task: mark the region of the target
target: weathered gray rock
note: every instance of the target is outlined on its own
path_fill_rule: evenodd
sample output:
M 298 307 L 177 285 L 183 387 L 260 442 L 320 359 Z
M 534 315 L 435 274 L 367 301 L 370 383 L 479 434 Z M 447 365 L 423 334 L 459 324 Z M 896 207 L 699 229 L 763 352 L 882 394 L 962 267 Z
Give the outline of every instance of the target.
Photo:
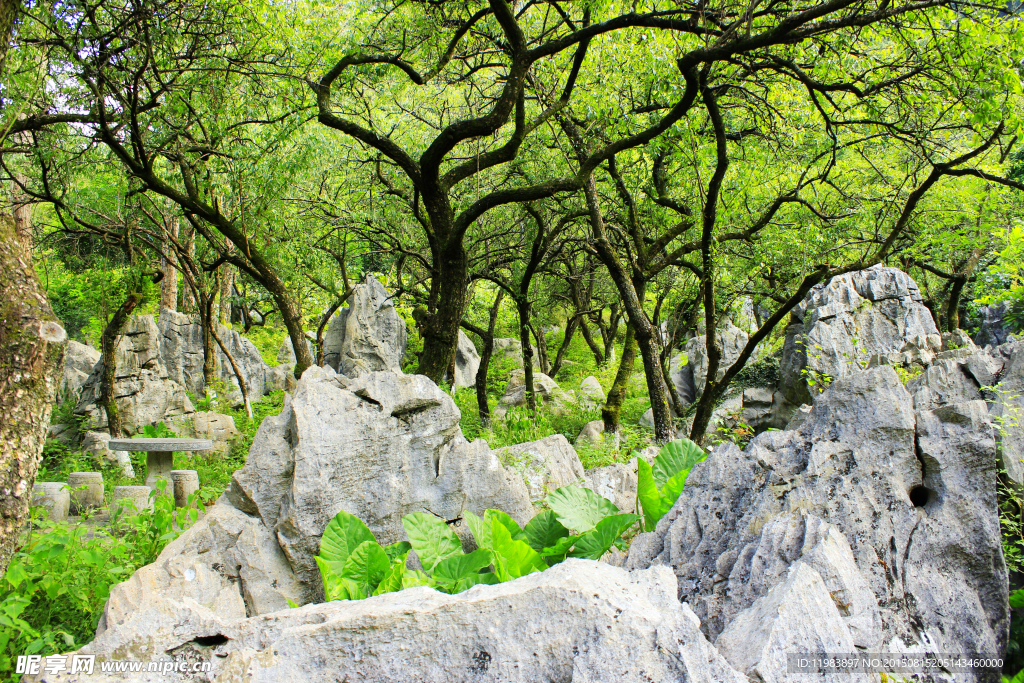
M 288 364 L 294 366 L 297 360 L 293 345 L 290 336 L 286 336 L 282 342 L 281 346 L 277 355 L 276 359 L 277 365 Z M 315 351 L 312 343 L 307 338 L 306 343 L 309 353 L 315 357 Z
M 241 435 L 235 425 L 234 420 L 231 416 L 210 411 L 200 411 L 192 414 L 186 418 L 179 418 L 172 421 L 169 426 L 181 437 L 186 438 L 208 439 L 214 442 L 213 451 L 224 456 L 229 453 L 232 442 Z
M 84 434 L 81 450 L 91 455 L 97 463 L 117 466 L 126 477 L 134 478 L 135 473 L 128 453 L 120 450 L 114 451 L 109 448 L 110 434 L 106 432 L 99 432 L 89 431 Z
M 294 391 L 296 384 L 296 380 L 294 376 L 294 364 L 283 364 L 272 367 L 269 367 L 266 372 L 266 383 L 265 388 L 268 393 L 275 391 Z
M 519 474 L 525 482 L 531 501 L 538 502 L 542 500 L 551 492 L 563 486 L 578 482 L 584 475 L 584 468 L 575 450 L 563 435 L 556 434 L 539 440 L 517 444 L 495 450 L 495 454 L 507 470 Z
M 343 375 L 353 377 L 366 373 L 383 370 L 400 370 L 407 343 L 407 330 L 405 322 L 398 314 L 384 286 L 371 275 L 367 275 L 363 283 L 355 286 L 346 306 L 330 320 L 324 339 L 324 363 Z
M 96 655 L 98 662 L 114 659 L 169 660 L 176 656 L 212 663 L 211 679 L 227 681 L 250 680 L 259 683 L 287 681 L 416 681 L 424 683 L 571 681 L 575 683 L 640 682 L 747 683 L 706 641 L 690 608 L 677 600 L 674 577 L 665 567 L 631 573 L 592 561 L 571 559 L 548 570 L 495 586 L 479 586 L 458 595 L 447 595 L 422 587 L 357 601 L 338 601 L 244 618 L 238 616 L 242 601 L 237 592 L 211 590 L 208 603 L 169 598 L 126 605 L 136 609 L 122 625 L 107 622 L 107 629 L 78 653 Z M 146 675 L 119 677 L 59 674 L 45 677 L 47 681 L 144 681 Z M 196 571 L 193 581 L 211 582 L 219 576 L 206 565 L 175 567 L 180 572 Z M 190 680 L 189 674 L 171 674 L 162 680 Z M 202 644 L 209 636 L 222 636 L 223 643 Z
M 452 399 L 424 376 L 383 371 L 366 374 L 352 381 L 323 368 L 307 369 L 279 417 L 266 419 L 256 436 L 245 466 L 235 474 L 226 495 L 241 510 L 260 517 L 268 529 L 272 529 L 305 590 L 305 601 L 317 598 L 322 587 L 314 559 L 325 524 L 341 509 L 362 519 L 383 545 L 406 538 L 401 516 L 416 511 L 427 511 L 447 520 L 458 520 L 466 509 L 481 515 L 486 508 L 503 509 L 523 525 L 534 514 L 526 488 L 519 478 L 506 472 L 484 441 L 466 442 L 458 426 L 460 414 Z
M 475 386 L 477 373 L 481 360 L 474 343 L 466 333 L 460 328 L 456 353 L 455 372 L 453 383 L 453 388 L 461 388 Z
M 595 446 L 608 444 L 613 448 L 617 448 L 619 443 L 619 434 L 617 433 L 610 435 L 606 434 L 604 420 L 593 420 L 585 425 L 577 437 L 574 442 L 574 446 L 578 448 L 585 445 Z
M 714 643 L 736 615 L 781 582 L 782 570 L 800 559 L 820 572 L 831 592 L 842 581 L 842 601 L 851 612 L 843 617 L 857 645 L 870 648 L 882 643 L 890 651 L 1002 653 L 1007 640 L 1007 579 L 996 514 L 995 442 L 985 403 L 978 401 L 948 405 L 933 411 L 914 411 L 913 400 L 891 367 L 883 366 L 841 377 L 820 397 L 797 431 L 768 431 L 754 438 L 744 452 L 727 443 L 692 469 L 681 497 L 652 533 L 639 535 L 630 549 L 628 567 L 670 564 L 680 581 L 680 595 L 702 620 L 702 628 Z M 878 623 L 867 599 L 840 559 L 845 553 L 829 526 L 848 542 L 857 571 L 878 604 Z M 815 555 L 829 559 L 833 577 L 814 559 Z M 811 516 L 822 522 L 810 534 Z
M 816 286 L 791 313 L 798 323 L 789 326 L 780 365 L 781 387 L 787 399 L 794 404 L 811 403 L 825 382 L 864 368 L 874 354 L 901 354 L 901 363 L 927 365 L 942 348 L 942 339 L 913 279 L 898 269 L 874 265 L 869 269 L 837 276 L 828 283 Z M 808 386 L 808 375 L 818 383 L 813 387 Z
M 521 343 L 518 339 L 510 338 L 495 338 L 492 354 L 492 363 L 498 364 L 505 363 L 512 363 L 514 367 L 523 368 L 523 348 Z M 536 345 L 531 344 L 534 369 L 536 372 L 539 355 L 539 351 Z
M 1008 302 L 1003 302 L 993 305 L 985 305 L 978 308 L 979 321 L 978 330 L 973 341 L 979 346 L 999 346 L 1009 341 L 1010 333 L 1004 323 Z
M 594 402 L 602 405 L 606 400 L 605 392 L 596 377 L 592 376 L 588 376 L 581 382 L 580 391 L 581 396 Z
M 92 347 L 69 339 L 65 359 L 65 364 L 60 393 L 65 396 L 74 397 L 80 394 L 83 385 L 101 358 L 101 353 Z
M 189 316 L 162 308 L 158 323 L 160 335 L 159 350 L 161 361 L 167 369 L 168 377 L 196 395 L 201 395 L 205 389 L 203 366 L 205 357 L 201 324 L 194 323 Z M 234 330 L 218 325 L 217 333 L 234 360 L 245 380 L 251 402 L 267 392 L 266 383 L 267 367 L 259 351 L 253 343 Z M 214 341 L 217 358 L 215 376 L 227 387 L 226 394 L 217 398 L 228 401 L 232 405 L 241 405 L 242 397 L 234 371 L 227 357 Z
M 787 578 L 735 617 L 716 641 L 716 647 L 729 663 L 746 674 L 749 679 L 771 683 L 784 683 L 800 676 L 790 673 L 786 654 L 839 653 L 856 653 L 853 640 L 841 617 L 836 601 L 817 572 L 802 561 L 798 561 L 789 569 Z M 813 676 L 815 680 L 837 683 L 849 682 L 866 683 L 874 680 L 872 676 L 860 673 L 850 674 L 844 672 Z
M 607 466 L 588 469 L 585 473 L 583 487 L 591 490 L 599 495 L 612 501 L 623 513 L 636 513 L 637 488 L 638 484 L 636 459 L 634 458 L 628 463 L 617 463 Z
M 167 369 L 160 361 L 160 332 L 152 316 L 145 315 L 132 317 L 115 350 L 117 366 L 115 378 L 115 398 L 124 428 L 128 434 L 141 432 L 145 426 L 195 412 L 184 387 L 170 378 Z M 106 412 L 95 403 L 99 397 L 101 375 L 104 366 L 101 358 L 83 385 L 76 411 L 77 415 L 85 417 L 86 430 L 98 431 L 107 428 Z
M 512 406 L 527 406 L 527 395 L 525 383 L 525 370 L 519 369 L 512 373 L 503 395 L 499 400 L 493 415 L 500 420 Z M 570 399 L 554 380 L 542 373 L 536 371 L 532 374 L 535 394 L 538 405 L 551 405 L 556 408 Z
M 749 335 L 745 331 L 734 325 L 730 319 L 726 318 L 722 323 L 716 334 L 719 343 L 722 349 L 722 355 L 716 375 L 716 379 L 721 379 L 727 370 L 738 358 L 749 339 Z M 694 391 L 693 397 L 702 392 L 705 385 L 708 366 L 706 343 L 704 334 L 693 337 L 687 341 L 685 348 L 692 375 Z

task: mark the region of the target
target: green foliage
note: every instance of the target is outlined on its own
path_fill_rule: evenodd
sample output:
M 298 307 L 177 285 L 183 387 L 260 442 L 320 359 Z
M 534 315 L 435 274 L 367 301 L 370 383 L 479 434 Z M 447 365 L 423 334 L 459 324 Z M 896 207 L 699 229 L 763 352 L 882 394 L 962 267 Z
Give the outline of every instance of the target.
M 680 439 L 667 443 L 655 458 L 654 466 L 649 465 L 644 458 L 637 454 L 638 466 L 638 503 L 643 512 L 646 531 L 653 531 L 658 522 L 675 503 L 684 488 L 686 479 L 693 466 L 707 458 L 707 454 L 697 445 L 688 439 Z
M 551 508 L 538 514 L 523 529 L 505 512 L 488 509 L 481 518 L 468 510 L 464 517 L 478 547 L 472 553 L 465 553 L 458 537 L 445 520 L 428 513 L 420 512 L 407 515 L 401 520 L 410 540 L 382 548 L 362 521 L 345 511 L 340 511 L 325 528 L 317 561 L 327 600 L 354 600 L 415 586 L 429 586 L 445 593 L 458 593 L 480 584 L 492 584 L 507 581 L 540 571 L 569 557 L 599 560 L 613 545 L 622 544 L 621 538 L 641 517 L 631 514 L 621 514 L 611 502 L 588 490 L 568 485 L 550 494 L 547 501 Z M 415 571 L 405 568 L 409 551 L 415 552 L 424 571 Z

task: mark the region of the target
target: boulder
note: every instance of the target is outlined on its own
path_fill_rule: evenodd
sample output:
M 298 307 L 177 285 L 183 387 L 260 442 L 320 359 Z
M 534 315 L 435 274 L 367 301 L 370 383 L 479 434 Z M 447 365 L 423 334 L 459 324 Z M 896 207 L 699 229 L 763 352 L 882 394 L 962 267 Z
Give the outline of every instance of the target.
M 109 448 L 110 434 L 105 432 L 86 431 L 80 449 L 91 456 L 93 460 L 100 464 L 118 467 L 127 478 L 134 478 L 135 474 L 128 452 L 124 451 L 113 451 Z
M 525 383 L 525 370 L 519 369 L 512 373 L 503 395 L 499 400 L 493 415 L 499 419 L 504 417 L 509 408 L 516 406 L 527 406 L 527 395 Z M 557 406 L 567 401 L 569 397 L 564 393 L 556 382 L 545 374 L 536 371 L 532 374 L 536 400 L 539 405 L 545 404 Z
M 183 386 L 172 379 L 160 359 L 160 332 L 151 314 L 131 318 L 115 349 L 117 363 L 114 392 L 123 427 L 127 434 L 141 433 L 145 426 L 191 414 L 194 410 Z M 107 427 L 106 413 L 97 403 L 104 364 L 101 359 L 83 385 L 75 413 L 85 419 L 85 430 L 99 431 Z
M 606 400 L 605 393 L 599 381 L 593 376 L 587 376 L 581 383 L 579 394 L 583 397 L 598 404 L 603 404 Z
M 494 341 L 492 355 L 492 363 L 509 362 L 513 363 L 514 367 L 523 369 L 523 357 L 522 359 L 523 348 L 521 343 L 518 339 L 510 338 L 496 338 Z M 536 370 L 537 360 L 539 357 L 539 351 L 536 345 L 531 345 L 533 352 L 533 362 Z
M 563 435 L 556 434 L 539 440 L 518 444 L 498 449 L 493 451 L 506 469 L 518 473 L 525 482 L 531 501 L 536 502 L 542 501 L 549 493 L 565 485 L 576 483 L 584 476 L 584 469 L 575 450 Z
M 840 377 L 816 401 L 797 431 L 768 431 L 755 437 L 744 452 L 731 443 L 716 447 L 708 459 L 694 467 L 677 502 L 653 532 L 639 535 L 631 546 L 627 566 L 634 569 L 662 563 L 673 567 L 680 583 L 680 597 L 693 607 L 712 643 L 735 624 L 736 616 L 785 580 L 797 560 L 815 568 L 835 598 L 855 646 L 873 651 L 1001 653 L 1005 650 L 1008 624 L 1007 581 L 996 508 L 995 438 L 985 403 L 979 399 L 916 412 L 912 397 L 891 367 L 881 366 Z M 981 674 L 961 680 L 987 680 Z
M 208 439 L 214 442 L 213 451 L 222 455 L 227 455 L 230 450 L 231 443 L 241 435 L 235 425 L 233 417 L 215 412 L 200 411 L 194 413 L 187 418 L 178 418 L 169 425 L 181 438 L 193 438 Z
M 460 328 L 455 361 L 455 372 L 452 388 L 462 388 L 475 386 L 477 372 L 480 365 L 480 357 L 474 343 L 466 333 Z
M 605 425 L 603 420 L 594 420 L 587 423 L 583 428 L 575 440 L 574 446 L 578 448 L 585 445 L 595 446 L 605 444 L 608 438 L 605 432 Z M 619 434 L 612 434 L 611 443 L 613 448 L 617 448 L 619 443 Z
M 158 323 L 160 335 L 159 350 L 161 361 L 167 369 L 168 377 L 196 395 L 202 395 L 205 390 L 205 382 L 203 369 L 205 357 L 202 326 L 193 322 L 189 316 L 167 309 L 161 309 Z M 266 392 L 266 375 L 267 367 L 257 347 L 236 331 L 218 324 L 217 334 L 231 355 L 245 379 L 251 402 L 255 401 Z M 236 376 L 230 362 L 218 345 L 214 342 L 216 353 L 215 375 L 227 388 L 227 393 L 219 398 L 237 406 L 243 403 Z
M 792 312 L 795 323 L 788 326 L 780 368 L 780 387 L 791 404 L 812 403 L 819 390 L 830 381 L 866 367 L 875 354 L 887 355 L 890 363 L 927 366 L 942 348 L 942 339 L 913 279 L 903 271 L 878 265 L 865 270 L 841 275 L 824 284 L 818 284 Z
M 92 347 L 69 339 L 65 357 L 65 365 L 60 392 L 62 396 L 76 397 L 80 394 L 82 386 L 101 358 L 101 353 Z
M 466 509 L 481 515 L 486 508 L 502 509 L 523 525 L 533 516 L 533 507 L 521 478 L 507 472 L 483 440 L 467 442 L 459 429 L 460 412 L 450 397 L 424 376 L 383 371 L 366 374 L 352 381 L 325 368 L 308 368 L 279 416 L 265 419 L 256 436 L 245 466 L 236 472 L 225 495 L 230 504 L 251 515 L 257 515 L 268 529 L 273 531 L 303 589 L 303 602 L 319 598 L 322 588 L 314 559 L 324 527 L 342 509 L 362 519 L 383 545 L 405 539 L 401 516 L 423 510 L 456 524 Z M 465 533 L 465 524 L 455 527 Z
M 324 337 L 324 363 L 343 375 L 351 378 L 366 373 L 384 370 L 400 370 L 407 343 L 407 330 L 405 322 L 395 309 L 393 302 L 384 286 L 371 275 L 367 275 L 363 283 L 355 286 L 346 306 L 331 319 Z
M 297 361 L 292 342 L 290 336 L 286 336 L 282 342 L 281 346 L 277 355 L 276 360 L 278 365 L 294 365 Z M 315 351 L 312 342 L 307 339 L 306 343 L 310 353 L 315 359 Z
M 452 596 L 422 586 L 357 601 L 337 601 L 245 617 L 238 589 L 221 593 L 211 590 L 205 604 L 182 596 L 181 592 L 162 591 L 157 598 L 131 603 L 123 624 L 110 620 L 109 610 L 104 630 L 78 653 L 96 655 L 95 674 L 44 675 L 47 681 L 79 681 L 146 680 L 147 675 L 100 675 L 101 663 L 113 659 L 202 661 L 211 663 L 210 680 L 274 683 L 282 681 L 415 681 L 425 683 L 496 683 L 510 681 L 572 681 L 576 683 L 635 682 L 746 683 L 746 679 L 707 643 L 690 608 L 677 600 L 674 576 L 665 566 L 632 572 L 587 560 L 569 559 L 553 568 L 498 585 L 476 587 Z M 174 566 L 182 590 L 193 591 L 191 584 L 219 576 L 206 560 L 194 566 Z M 192 674 L 170 673 L 161 680 L 192 680 Z M 236 552 L 244 570 L 252 563 Z M 217 562 L 225 572 L 236 570 L 227 563 Z
M 294 374 L 294 363 L 291 364 L 283 364 L 268 368 L 266 372 L 266 384 L 265 386 L 267 393 L 275 391 L 295 391 L 296 381 Z
M 617 463 L 607 466 L 588 469 L 585 473 L 583 487 L 591 490 L 599 495 L 612 501 L 623 513 L 632 513 L 636 511 L 637 488 L 638 484 L 636 458 L 627 463 Z

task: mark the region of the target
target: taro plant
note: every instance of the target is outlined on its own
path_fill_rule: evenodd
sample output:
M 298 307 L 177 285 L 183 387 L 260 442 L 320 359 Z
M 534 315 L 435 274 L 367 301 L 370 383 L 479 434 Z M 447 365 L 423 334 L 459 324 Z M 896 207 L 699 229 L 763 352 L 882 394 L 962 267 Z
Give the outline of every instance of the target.
M 548 496 L 549 509 L 537 514 L 523 529 L 505 512 L 487 509 L 482 517 L 467 511 L 465 519 L 477 545 L 477 550 L 466 553 L 458 536 L 445 521 L 429 513 L 412 513 L 401 520 L 410 540 L 381 547 L 363 522 L 345 511 L 339 512 L 327 526 L 316 561 L 320 569 L 326 598 L 330 600 L 360 599 L 413 586 L 425 585 L 447 593 L 457 593 L 479 584 L 496 584 L 543 570 L 569 557 L 598 559 L 621 540 L 621 535 L 641 518 L 637 515 L 620 513 L 614 504 L 589 490 L 567 485 Z M 406 563 L 409 551 L 415 551 L 423 570 L 408 570 Z
M 653 466 L 638 454 L 638 506 L 642 509 L 646 531 L 652 531 L 658 522 L 673 506 L 683 490 L 688 475 L 693 466 L 707 458 L 707 453 L 699 446 L 687 438 L 670 441 L 664 446 L 656 457 Z

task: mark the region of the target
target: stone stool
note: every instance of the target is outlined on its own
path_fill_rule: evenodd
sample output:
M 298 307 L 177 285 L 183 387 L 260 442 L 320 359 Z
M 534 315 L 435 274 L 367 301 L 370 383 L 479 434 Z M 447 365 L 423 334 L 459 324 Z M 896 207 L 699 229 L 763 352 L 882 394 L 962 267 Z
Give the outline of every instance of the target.
M 81 515 L 86 509 L 103 506 L 104 497 L 103 476 L 98 472 L 75 472 L 69 474 L 67 485 L 70 490 L 70 512 Z M 87 487 L 83 490 L 75 490 L 83 486 Z
M 47 509 L 47 518 L 52 521 L 63 521 L 67 519 L 70 505 L 70 491 L 66 483 L 60 482 L 42 482 L 34 484 L 32 506 L 42 506 Z
M 189 506 L 188 497 L 198 491 L 199 487 L 199 480 L 197 471 L 191 470 L 172 470 L 170 474 L 172 482 L 174 499 L 176 507 L 185 507 Z
M 147 486 L 130 486 L 116 486 L 114 489 L 112 499 L 109 510 L 111 520 L 123 507 L 127 507 L 122 501 L 130 501 L 134 506 L 134 511 L 137 512 L 153 507 L 150 498 L 151 489 Z M 131 511 L 126 511 L 127 515 Z

